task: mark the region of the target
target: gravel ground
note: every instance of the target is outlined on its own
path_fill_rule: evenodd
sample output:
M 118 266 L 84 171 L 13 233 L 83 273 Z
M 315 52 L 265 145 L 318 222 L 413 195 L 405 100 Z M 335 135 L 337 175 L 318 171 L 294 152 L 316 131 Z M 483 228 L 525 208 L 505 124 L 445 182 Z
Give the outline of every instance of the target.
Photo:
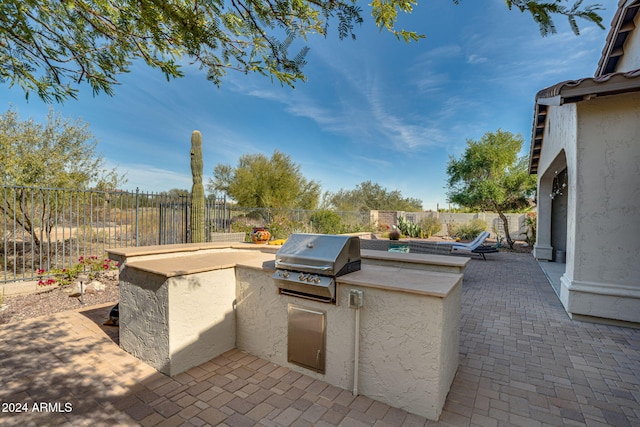
M 3 303 L 5 306 L 0 312 L 0 324 L 3 324 L 22 321 L 26 319 L 38 317 L 59 312 L 83 308 L 81 307 L 113 302 L 114 304 L 119 300 L 118 281 L 117 274 L 101 273 L 96 279 L 105 284 L 105 290 L 94 294 L 85 293 L 83 298 L 84 306 L 77 297 L 70 297 L 70 287 L 56 287 L 42 290 L 37 293 L 12 296 L 5 296 Z

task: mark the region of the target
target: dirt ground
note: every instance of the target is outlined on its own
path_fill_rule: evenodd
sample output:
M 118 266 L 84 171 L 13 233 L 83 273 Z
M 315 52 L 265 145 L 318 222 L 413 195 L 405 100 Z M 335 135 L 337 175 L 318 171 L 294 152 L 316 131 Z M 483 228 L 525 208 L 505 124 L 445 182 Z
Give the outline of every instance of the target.
M 70 297 L 71 286 L 61 287 L 57 286 L 51 287 L 44 287 L 36 293 L 11 296 L 4 296 L 3 301 L 3 306 L 0 310 L 0 324 L 18 322 L 29 318 L 33 318 L 64 311 L 80 309 L 84 306 L 88 306 L 112 302 L 116 303 L 119 299 L 118 280 L 117 274 L 100 273 L 96 279 L 105 285 L 105 290 L 94 293 L 85 293 L 82 298 L 76 297 Z

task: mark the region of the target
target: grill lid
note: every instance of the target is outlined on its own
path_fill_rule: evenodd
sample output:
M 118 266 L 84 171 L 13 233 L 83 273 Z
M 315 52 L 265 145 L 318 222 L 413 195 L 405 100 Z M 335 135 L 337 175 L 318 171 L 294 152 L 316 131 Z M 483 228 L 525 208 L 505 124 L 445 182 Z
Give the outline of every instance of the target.
M 294 234 L 288 238 L 286 242 L 277 253 L 275 263 L 276 269 L 273 278 L 281 294 L 286 294 L 328 302 L 335 302 L 336 294 L 336 288 L 335 277 L 354 271 L 360 270 L 361 265 L 360 254 L 360 241 L 357 237 L 338 235 L 304 234 Z
M 300 233 L 291 235 L 277 253 L 275 264 L 276 268 L 299 271 L 329 276 L 338 276 L 360 269 L 360 241 L 358 237 L 341 235 L 309 234 Z

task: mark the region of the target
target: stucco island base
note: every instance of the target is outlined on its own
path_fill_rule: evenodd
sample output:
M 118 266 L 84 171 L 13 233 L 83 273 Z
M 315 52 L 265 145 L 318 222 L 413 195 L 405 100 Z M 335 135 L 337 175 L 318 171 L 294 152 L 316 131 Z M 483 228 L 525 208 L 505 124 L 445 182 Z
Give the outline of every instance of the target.
M 364 264 L 361 271 L 339 277 L 336 305 L 279 294 L 272 280 L 274 254 L 262 251 L 234 249 L 218 252 L 197 253 L 155 260 L 151 257 L 126 260 L 121 272 L 120 341 L 122 347 L 162 372 L 173 375 L 205 362 L 234 347 L 343 389 L 354 390 L 355 338 L 359 338 L 358 393 L 433 420 L 438 419 L 458 366 L 462 274 L 426 271 L 402 267 Z M 326 311 L 326 374 L 321 374 L 287 362 L 287 309 L 289 304 Z M 348 306 L 348 296 L 351 289 L 362 290 L 365 302 L 360 311 L 360 329 L 356 331 L 356 311 Z M 201 267 L 189 269 L 193 262 Z

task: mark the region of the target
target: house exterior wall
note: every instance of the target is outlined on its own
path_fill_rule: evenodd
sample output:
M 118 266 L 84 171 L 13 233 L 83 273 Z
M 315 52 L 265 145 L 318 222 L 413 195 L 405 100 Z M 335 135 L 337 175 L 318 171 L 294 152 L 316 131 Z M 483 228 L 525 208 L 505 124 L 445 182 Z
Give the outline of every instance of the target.
M 636 322 L 640 322 L 640 266 L 638 254 L 640 250 L 640 146 L 640 93 L 605 97 L 578 104 L 577 176 L 575 214 L 572 248 L 572 276 L 565 275 L 562 279 L 561 297 L 569 313 Z
M 566 192 L 566 217 L 566 238 L 563 242 L 566 251 L 567 267 L 572 266 L 571 233 L 575 226 L 572 213 L 575 208 L 575 174 L 577 127 L 577 109 L 575 104 L 566 104 L 562 106 L 549 107 L 545 127 L 544 144 L 538 168 L 538 219 L 536 244 L 534 248 L 534 256 L 540 260 L 553 260 L 553 250 L 562 248 L 553 248 L 552 239 L 552 215 L 553 201 L 549 196 L 556 171 L 560 171 L 566 167 L 568 175 L 568 188 Z
M 622 72 L 640 69 L 640 31 L 632 31 L 624 46 L 624 54 L 620 59 L 616 67 L 616 72 Z M 640 14 L 637 14 L 634 21 L 636 29 L 640 24 Z
M 533 255 L 542 260 L 553 260 L 554 244 L 558 245 L 558 238 L 552 236 L 553 221 L 552 212 L 553 201 L 548 197 L 554 175 L 566 165 L 568 173 L 568 189 L 566 193 L 566 270 L 561 279 L 560 299 L 570 316 L 584 316 L 634 322 L 640 322 L 640 264 L 638 256 L 640 251 L 640 138 L 640 94 L 634 93 L 593 99 L 579 103 L 549 107 L 543 149 L 538 168 L 538 236 Z

